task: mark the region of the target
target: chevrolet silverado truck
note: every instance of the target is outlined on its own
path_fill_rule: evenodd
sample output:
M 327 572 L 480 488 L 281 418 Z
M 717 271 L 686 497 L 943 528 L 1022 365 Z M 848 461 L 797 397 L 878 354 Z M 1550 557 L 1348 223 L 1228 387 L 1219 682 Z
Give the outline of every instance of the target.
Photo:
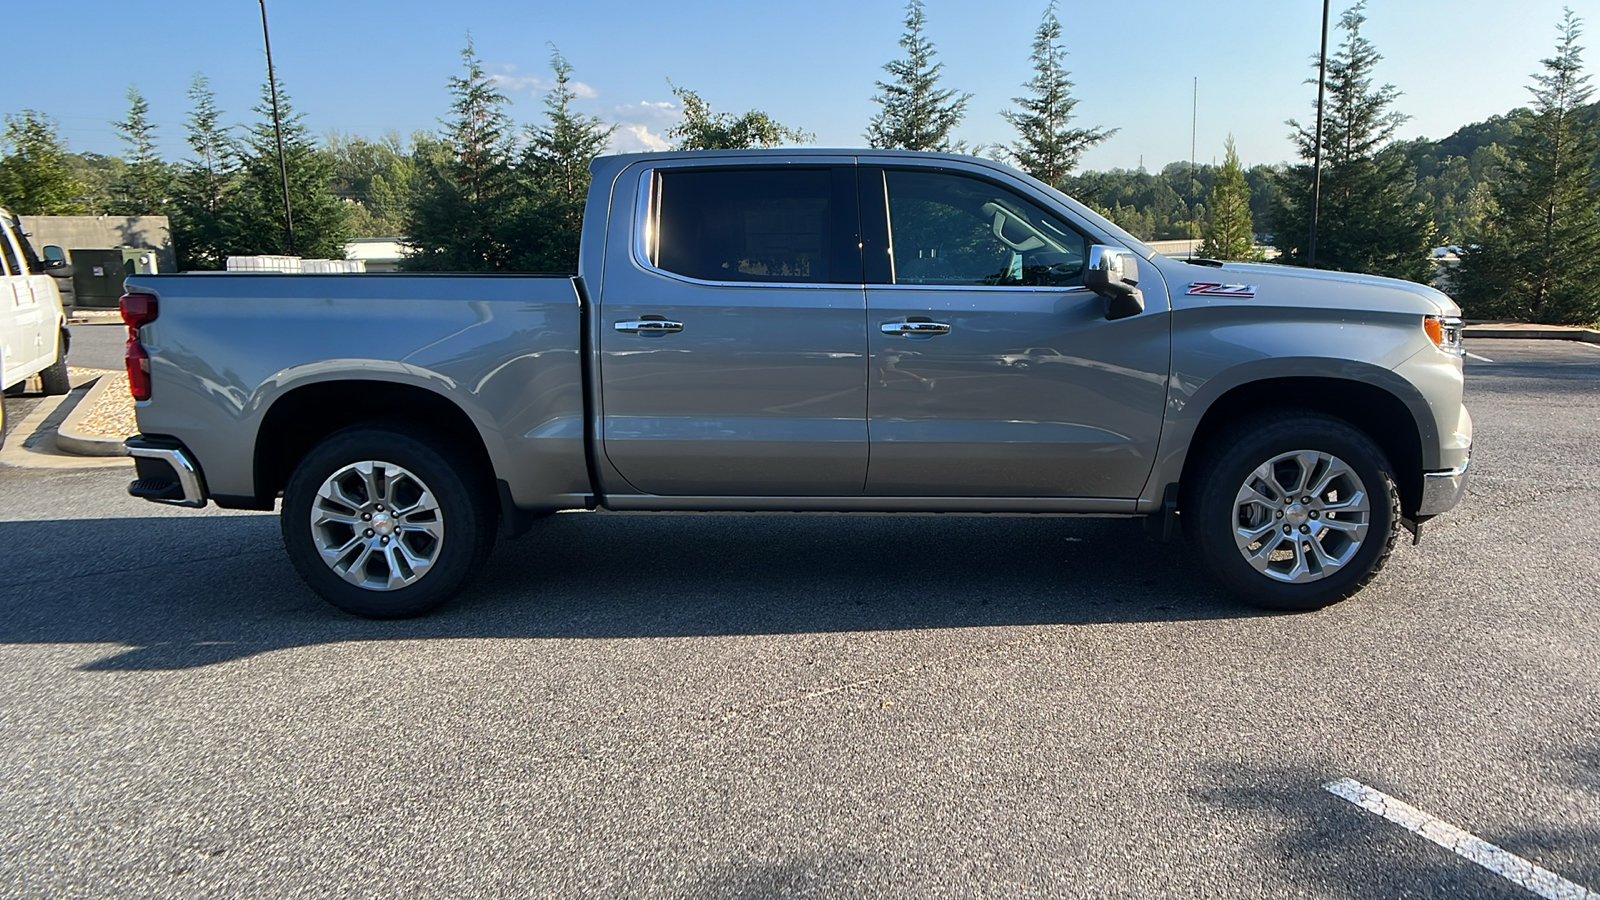
M 1399 533 L 1453 507 L 1464 492 L 1473 429 L 1464 405 L 1460 310 L 1445 294 L 1417 284 L 1359 275 L 1164 257 L 1081 204 L 1014 169 L 973 157 L 902 152 L 803 150 L 612 155 L 593 163 L 577 275 L 187 275 L 130 277 L 121 310 L 130 329 L 126 359 L 141 433 L 127 442 L 138 469 L 130 493 L 161 503 L 280 511 L 286 553 L 309 587 L 338 608 L 366 617 L 421 615 L 447 600 L 481 567 L 497 536 L 519 536 L 539 517 L 559 510 L 996 512 L 1144 517 L 1157 534 L 1188 536 L 1219 580 L 1249 602 L 1274 609 L 1311 610 L 1351 596 L 1378 574 Z

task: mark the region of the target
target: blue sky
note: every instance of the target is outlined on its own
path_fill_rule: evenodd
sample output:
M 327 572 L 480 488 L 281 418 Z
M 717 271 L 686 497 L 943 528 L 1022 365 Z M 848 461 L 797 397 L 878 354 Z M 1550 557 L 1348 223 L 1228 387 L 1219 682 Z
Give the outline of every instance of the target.
M 552 41 L 575 67 L 583 110 L 620 124 L 615 148 L 636 151 L 656 143 L 677 115 L 666 79 L 697 91 L 718 110 L 763 109 L 785 124 L 814 133 L 821 146 L 861 146 L 882 64 L 897 56 L 905 6 L 895 0 L 812 0 L 808 3 L 692 0 L 670 5 L 602 0 L 586 2 L 367 2 L 268 0 L 275 64 L 296 106 L 316 133 L 333 130 L 369 136 L 434 128 L 447 110 L 446 78 L 460 71 L 459 53 L 470 30 L 488 70 L 501 77 L 519 125 L 539 120 Z M 1231 132 L 1246 165 L 1292 157 L 1285 118 L 1309 118 L 1315 87 L 1307 84 L 1322 8 L 1317 0 L 1243 0 L 1226 3 L 1119 0 L 1107 4 L 1062 0 L 1060 7 L 1081 124 L 1120 128 L 1117 135 L 1084 157 L 1084 168 L 1158 166 L 1189 157 L 1192 78 L 1199 77 L 1198 158 L 1219 158 Z M 207 74 L 229 121 L 250 122 L 264 77 L 258 4 L 252 0 L 162 0 L 138 5 L 79 0 L 43 17 L 56 23 L 8 36 L 0 60 L 0 113 L 35 108 L 55 117 L 72 150 L 116 153 L 121 148 L 109 123 L 124 116 L 128 84 L 137 84 L 150 103 L 164 156 L 182 156 L 187 83 L 195 72 Z M 1529 76 L 1554 49 L 1559 0 L 1529 0 L 1513 5 L 1487 0 L 1371 0 L 1365 33 L 1385 56 L 1377 75 L 1404 91 L 1397 108 L 1413 117 L 1400 134 L 1441 138 L 1456 128 L 1527 103 Z M 943 85 L 974 94 L 957 136 L 975 144 L 1008 141 L 1014 136 L 1000 117 L 1031 73 L 1027 52 L 1045 2 L 983 3 L 927 0 L 928 33 L 945 65 Z M 1584 40 L 1589 72 L 1600 51 L 1592 37 Z

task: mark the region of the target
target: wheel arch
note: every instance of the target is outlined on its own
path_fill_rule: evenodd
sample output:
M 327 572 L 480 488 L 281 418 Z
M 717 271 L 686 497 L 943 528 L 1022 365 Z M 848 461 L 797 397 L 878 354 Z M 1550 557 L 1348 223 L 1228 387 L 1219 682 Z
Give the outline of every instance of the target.
M 354 426 L 398 422 L 453 445 L 471 459 L 474 471 L 465 474 L 494 497 L 496 468 L 487 442 L 471 416 L 451 398 L 422 386 L 383 380 L 343 379 L 302 384 L 274 399 L 261 418 L 254 446 L 253 460 L 254 498 L 259 508 L 270 508 L 297 465 L 313 447 L 334 433 Z
M 1381 448 L 1393 467 L 1403 512 L 1409 516 L 1417 509 L 1422 493 L 1423 472 L 1427 463 L 1424 436 L 1412 407 L 1388 385 L 1369 380 L 1320 375 L 1269 377 L 1237 384 L 1223 391 L 1205 409 L 1194 428 L 1179 479 L 1180 485 L 1191 486 L 1198 482 L 1194 470 L 1208 454 L 1209 445 L 1238 422 L 1267 410 L 1303 410 L 1333 416 L 1363 432 Z M 1414 401 L 1426 404 L 1418 394 Z

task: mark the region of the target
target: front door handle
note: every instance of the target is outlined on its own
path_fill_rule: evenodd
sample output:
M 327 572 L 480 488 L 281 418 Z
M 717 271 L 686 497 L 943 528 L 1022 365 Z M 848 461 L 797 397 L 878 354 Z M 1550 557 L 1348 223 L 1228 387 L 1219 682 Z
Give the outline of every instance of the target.
M 681 322 L 668 321 L 661 319 L 620 320 L 613 325 L 618 332 L 649 335 L 657 335 L 681 332 L 684 326 Z
M 904 322 L 891 322 L 883 323 L 880 327 L 883 333 L 889 335 L 918 336 L 927 336 L 948 334 L 952 328 L 949 324 L 929 321 L 908 321 Z

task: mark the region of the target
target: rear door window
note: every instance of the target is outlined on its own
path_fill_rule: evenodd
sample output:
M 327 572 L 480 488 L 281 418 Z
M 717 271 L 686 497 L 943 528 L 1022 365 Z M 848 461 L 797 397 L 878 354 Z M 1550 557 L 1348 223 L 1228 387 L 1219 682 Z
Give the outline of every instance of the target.
M 13 245 L 14 236 L 10 223 L 5 222 L 0 230 L 5 233 L 0 235 L 0 251 L 3 251 L 5 274 L 14 275 L 27 274 L 20 264 L 17 251 Z
M 648 262 L 666 272 L 703 281 L 746 283 L 862 283 L 854 169 L 850 168 L 781 168 L 742 167 L 722 169 L 690 168 L 657 171 Z

